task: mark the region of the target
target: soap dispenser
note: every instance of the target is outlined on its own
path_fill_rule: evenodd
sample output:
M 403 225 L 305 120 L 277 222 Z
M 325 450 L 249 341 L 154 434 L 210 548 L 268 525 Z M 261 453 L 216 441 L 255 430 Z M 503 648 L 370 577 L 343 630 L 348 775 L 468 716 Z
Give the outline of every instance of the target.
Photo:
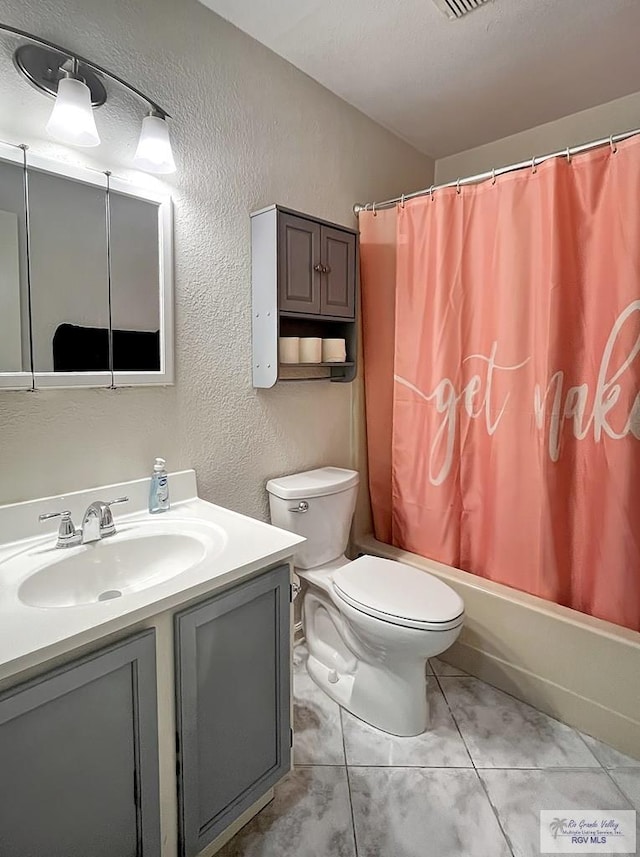
M 167 511 L 170 507 L 169 496 L 168 475 L 165 468 L 166 462 L 163 458 L 156 458 L 151 479 L 149 498 L 149 512 L 153 514 Z

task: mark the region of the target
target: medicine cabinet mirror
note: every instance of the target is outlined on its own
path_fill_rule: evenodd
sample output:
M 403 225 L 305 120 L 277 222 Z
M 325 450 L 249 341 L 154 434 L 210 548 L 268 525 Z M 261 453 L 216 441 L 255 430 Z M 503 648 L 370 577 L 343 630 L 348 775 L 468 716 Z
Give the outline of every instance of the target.
M 15 147 L 0 145 L 0 389 L 34 389 L 46 387 L 106 387 L 173 383 L 172 271 L 172 215 L 170 198 L 101 173 L 52 162 Z

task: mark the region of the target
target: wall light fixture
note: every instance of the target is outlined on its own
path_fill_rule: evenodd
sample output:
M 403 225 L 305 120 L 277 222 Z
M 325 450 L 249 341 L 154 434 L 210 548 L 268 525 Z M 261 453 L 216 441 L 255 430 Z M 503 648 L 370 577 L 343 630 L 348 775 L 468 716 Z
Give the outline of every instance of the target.
M 167 121 L 169 114 L 155 102 L 135 87 L 113 73 L 73 52 L 26 32 L 0 23 L 0 30 L 27 40 L 15 50 L 13 57 L 16 68 L 36 89 L 56 99 L 46 129 L 48 134 L 59 141 L 76 146 L 97 146 L 100 142 L 93 111 L 108 100 L 104 79 L 124 88 L 146 104 L 148 113 L 143 120 L 138 146 L 133 161 L 135 166 L 148 172 L 166 174 L 174 172 L 175 168 Z

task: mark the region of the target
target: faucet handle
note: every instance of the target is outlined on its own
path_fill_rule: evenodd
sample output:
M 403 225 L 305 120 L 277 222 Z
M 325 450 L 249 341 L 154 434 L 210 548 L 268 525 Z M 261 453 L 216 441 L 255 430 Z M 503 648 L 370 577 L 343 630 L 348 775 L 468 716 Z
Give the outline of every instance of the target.
M 110 501 L 106 501 L 105 505 L 106 505 L 110 507 L 114 505 L 125 503 L 129 501 L 129 498 L 126 496 L 124 496 Z
M 60 524 L 58 532 L 57 547 L 63 548 L 75 546 L 81 542 L 81 534 L 77 532 L 73 523 L 70 511 L 66 510 L 59 512 L 44 513 L 38 516 L 40 522 L 59 517 L 61 518 Z
M 42 522 L 46 520 L 55 518 L 60 517 L 64 520 L 71 520 L 71 512 L 67 510 L 67 511 L 44 513 L 39 515 L 39 521 Z
M 105 509 L 102 515 L 101 515 L 99 524 L 101 537 L 112 535 L 116 532 L 115 526 L 111 512 L 111 506 L 128 502 L 129 498 L 125 496 L 109 501 L 105 501 L 104 504 Z

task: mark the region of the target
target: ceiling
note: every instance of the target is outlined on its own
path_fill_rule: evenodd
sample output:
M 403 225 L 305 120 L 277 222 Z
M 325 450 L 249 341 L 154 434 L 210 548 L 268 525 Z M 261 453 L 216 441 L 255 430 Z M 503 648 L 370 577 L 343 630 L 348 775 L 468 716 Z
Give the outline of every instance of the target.
M 330 90 L 425 153 L 437 158 L 456 153 L 640 90 L 640 0 L 492 0 L 461 19 L 451 21 L 429 0 L 269 0 L 201 0 L 204 4 L 295 65 Z

